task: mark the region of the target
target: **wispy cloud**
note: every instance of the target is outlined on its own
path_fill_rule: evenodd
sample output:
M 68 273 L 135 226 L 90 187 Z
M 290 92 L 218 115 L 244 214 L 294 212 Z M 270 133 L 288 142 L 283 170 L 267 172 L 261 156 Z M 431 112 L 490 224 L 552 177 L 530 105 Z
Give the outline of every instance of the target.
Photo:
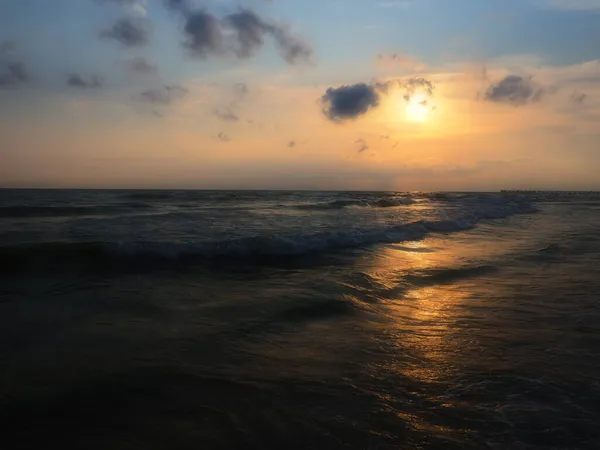
M 92 88 L 98 88 L 102 87 L 102 82 L 99 76 L 93 75 L 86 77 L 79 74 L 74 73 L 67 76 L 67 86 L 77 88 L 81 88 L 85 89 Z
M 151 33 L 149 24 L 145 19 L 124 17 L 120 19 L 110 27 L 100 32 L 100 37 L 102 38 L 115 40 L 125 47 L 139 47 L 144 46 L 149 43 Z
M 150 89 L 143 92 L 138 96 L 138 100 L 155 105 L 160 105 L 164 106 L 169 105 L 186 97 L 188 93 L 187 89 L 178 85 L 168 86 L 170 85 L 166 85 L 159 88 Z

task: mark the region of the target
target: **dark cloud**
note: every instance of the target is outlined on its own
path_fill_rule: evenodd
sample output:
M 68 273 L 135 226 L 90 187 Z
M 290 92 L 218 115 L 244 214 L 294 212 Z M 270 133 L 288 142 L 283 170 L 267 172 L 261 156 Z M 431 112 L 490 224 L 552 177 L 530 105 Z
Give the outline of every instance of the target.
M 290 148 L 294 148 L 296 146 L 296 142 L 293 140 L 291 141 L 289 141 L 288 146 Z
M 231 14 L 225 18 L 225 25 L 235 31 L 235 42 L 233 50 L 236 55 L 241 58 L 247 58 L 254 55 L 263 45 L 265 34 L 268 33 L 269 27 L 261 18 L 252 11 L 244 10 L 240 10 L 239 12 Z
M 494 84 L 490 85 L 485 93 L 484 98 L 487 101 L 502 103 L 518 106 L 538 101 L 542 98 L 545 93 L 545 89 L 535 83 L 531 77 L 525 77 L 518 75 L 509 75 L 500 81 Z
M 129 70 L 141 74 L 156 74 L 158 71 L 156 64 L 150 62 L 143 57 L 136 57 L 123 61 L 124 66 Z
M 312 51 L 308 45 L 290 34 L 288 30 L 282 26 L 267 22 L 252 11 L 243 9 L 238 12 L 228 15 L 225 19 L 225 24 L 235 31 L 236 43 L 234 47 L 234 51 L 237 56 L 241 58 L 247 58 L 255 54 L 264 44 L 265 36 L 269 35 L 273 37 L 283 59 L 287 62 L 291 64 L 301 61 L 309 61 Z
M 204 58 L 210 55 L 222 54 L 225 52 L 223 31 L 219 19 L 210 13 L 203 11 L 198 11 L 188 15 L 186 21 L 184 28 L 185 39 L 183 45 L 195 56 Z
M 240 120 L 240 118 L 231 108 L 227 107 L 218 107 L 213 110 L 213 114 L 220 119 L 227 122 L 236 122 Z
M 188 94 L 188 90 L 181 86 L 175 85 L 172 86 L 166 85 L 160 88 L 150 89 L 143 92 L 139 95 L 139 99 L 144 102 L 156 105 L 169 105 L 184 98 Z
M 311 59 L 313 51 L 309 45 L 298 38 L 292 35 L 285 29 L 280 27 L 276 27 L 272 31 L 276 43 L 283 59 L 290 64 L 295 64 L 299 62 L 309 62 Z
M 29 76 L 27 70 L 25 66 L 22 62 L 10 62 L 3 64 L 0 61 L 0 88 L 7 87 L 13 87 L 27 83 L 29 80 Z
M 251 58 L 264 46 L 266 37 L 273 38 L 283 59 L 290 64 L 309 60 L 313 52 L 308 45 L 293 35 L 283 26 L 267 21 L 253 11 L 242 9 L 221 19 L 206 10 L 199 10 L 191 12 L 186 5 L 176 1 L 167 0 L 166 5 L 171 9 L 182 13 L 185 18 L 183 46 L 189 50 L 192 55 L 203 58 L 213 55 L 232 54 L 241 59 Z
M 149 44 L 151 32 L 147 21 L 143 19 L 126 17 L 120 19 L 109 28 L 100 32 L 100 37 L 107 39 L 114 39 L 126 47 L 140 47 Z
M 67 79 L 67 84 L 69 87 L 82 88 L 98 88 L 102 87 L 102 83 L 101 79 L 97 76 L 93 75 L 87 78 L 75 73 L 69 75 Z
M 1 40 L 0 43 L 0 55 L 10 53 L 15 51 L 16 49 L 16 43 L 12 40 Z
M 329 88 L 321 99 L 321 103 L 323 112 L 328 119 L 332 121 L 339 122 L 348 119 L 355 119 L 367 113 L 370 109 L 375 108 L 379 105 L 380 99 L 380 95 L 378 87 L 372 84 L 359 83 L 354 85 L 346 85 L 336 88 Z

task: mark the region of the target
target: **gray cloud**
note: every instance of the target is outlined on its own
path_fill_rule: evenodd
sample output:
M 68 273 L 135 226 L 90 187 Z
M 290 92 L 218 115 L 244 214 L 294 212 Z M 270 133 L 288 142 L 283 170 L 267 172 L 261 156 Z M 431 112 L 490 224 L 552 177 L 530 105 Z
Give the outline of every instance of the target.
M 1 40 L 0 43 L 0 55 L 14 52 L 16 49 L 16 43 L 12 40 Z
M 380 101 L 379 86 L 371 84 L 360 83 L 353 85 L 344 85 L 337 88 L 329 88 L 321 99 L 322 111 L 328 119 L 335 122 L 339 122 L 349 119 L 355 119 L 365 114 L 370 110 L 377 107 Z
M 14 87 L 23 84 L 27 83 L 29 80 L 29 76 L 27 70 L 25 66 L 22 62 L 15 61 L 13 62 L 4 63 L 0 62 L 0 88 L 7 87 Z
M 195 56 L 204 58 L 212 54 L 223 54 L 225 50 L 224 47 L 224 40 L 223 31 L 219 19 L 210 13 L 203 11 L 197 11 L 187 16 L 184 31 L 185 38 L 183 45 Z
M 217 139 L 223 142 L 227 142 L 231 141 L 231 139 L 226 133 L 222 132 L 221 132 L 217 135 Z
M 274 27 L 272 32 L 282 57 L 288 64 L 295 64 L 299 62 L 309 62 L 311 59 L 313 51 L 309 45 L 298 38 L 292 35 L 285 29 L 281 27 Z
M 428 97 L 432 97 L 436 86 L 430 81 L 424 78 L 420 77 L 415 77 L 399 83 L 406 91 L 404 97 L 405 101 L 410 101 L 411 97 L 417 92 L 425 92 Z
M 129 70 L 141 74 L 155 74 L 159 71 L 155 63 L 150 62 L 143 57 L 137 57 L 122 61 L 123 65 Z
M 359 153 L 361 153 L 369 149 L 369 145 L 368 144 L 365 140 L 361 138 L 354 142 L 354 144 L 359 144 L 358 154 Z
M 243 9 L 238 12 L 228 15 L 225 19 L 225 23 L 236 32 L 236 44 L 233 50 L 239 58 L 248 58 L 257 52 L 264 44 L 264 38 L 268 35 L 272 36 L 279 49 L 281 55 L 285 61 L 291 64 L 301 61 L 309 61 L 312 51 L 308 45 L 291 35 L 287 29 L 282 26 L 267 22 L 252 11 Z
M 13 87 L 27 83 L 30 79 L 29 74 L 24 63 L 10 55 L 15 52 L 17 47 L 15 42 L 11 40 L 0 41 L 0 88 Z
M 534 82 L 532 77 L 523 77 L 519 75 L 508 75 L 497 83 L 490 85 L 485 93 L 484 98 L 487 101 L 509 104 L 515 106 L 519 106 L 538 101 L 542 98 L 545 93 L 545 89 Z
M 80 88 L 98 88 L 102 87 L 102 83 L 101 79 L 97 76 L 93 75 L 88 78 L 86 78 L 78 74 L 73 73 L 68 76 L 67 81 L 67 86 L 71 87 Z
M 305 43 L 293 35 L 283 26 L 267 21 L 254 12 L 246 9 L 241 9 L 220 19 L 213 14 L 205 10 L 190 11 L 185 3 L 172 0 L 166 0 L 166 5 L 170 9 L 180 12 L 185 17 L 183 46 L 194 56 L 204 58 L 214 55 L 232 54 L 241 59 L 251 58 L 264 46 L 266 37 L 272 37 L 283 59 L 290 64 L 309 61 L 312 54 L 311 48 Z
M 585 104 L 584 103 L 587 97 L 587 94 L 576 91 L 572 93 L 571 97 L 571 101 L 576 104 L 579 105 Z
M 227 122 L 236 122 L 240 120 L 240 118 L 231 108 L 227 107 L 218 107 L 213 110 L 213 114 L 220 119 Z
M 391 88 L 396 87 L 405 90 L 404 99 L 408 102 L 417 93 L 426 95 L 427 99 L 420 101 L 425 106 L 429 106 L 432 110 L 436 108 L 431 106 L 429 98 L 433 96 L 436 87 L 431 81 L 421 77 L 414 77 L 406 80 L 374 81 L 368 84 L 362 83 L 351 85 L 344 85 L 337 88 L 329 88 L 321 98 L 322 111 L 329 120 L 339 122 L 350 119 L 355 119 L 378 107 L 382 96 L 388 95 Z
M 225 24 L 235 31 L 235 42 L 233 50 L 236 55 L 241 58 L 247 58 L 254 55 L 264 44 L 264 37 L 270 27 L 258 16 L 253 11 L 242 10 L 238 12 L 231 14 L 225 18 Z
M 150 89 L 143 92 L 139 95 L 139 99 L 144 102 L 156 105 L 161 105 L 166 106 L 184 98 L 188 94 L 188 90 L 181 86 L 175 85 L 172 86 L 166 85 L 160 88 Z
M 163 2 L 166 8 L 172 11 L 178 12 L 181 13 L 186 14 L 190 11 L 190 7 L 188 1 L 186 0 L 163 0 Z
M 100 37 L 107 39 L 114 39 L 126 47 L 140 47 L 149 43 L 151 34 L 149 26 L 145 19 L 133 18 L 124 17 L 120 19 L 111 26 L 111 27 L 100 32 Z

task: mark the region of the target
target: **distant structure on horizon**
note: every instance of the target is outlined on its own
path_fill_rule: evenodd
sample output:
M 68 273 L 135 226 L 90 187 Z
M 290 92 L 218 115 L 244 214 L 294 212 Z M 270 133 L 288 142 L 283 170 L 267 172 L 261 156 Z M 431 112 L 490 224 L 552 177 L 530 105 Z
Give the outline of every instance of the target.
M 545 195 L 566 196 L 596 196 L 600 197 L 600 191 L 580 191 L 546 190 L 502 190 L 499 192 L 509 194 L 537 195 L 541 194 Z

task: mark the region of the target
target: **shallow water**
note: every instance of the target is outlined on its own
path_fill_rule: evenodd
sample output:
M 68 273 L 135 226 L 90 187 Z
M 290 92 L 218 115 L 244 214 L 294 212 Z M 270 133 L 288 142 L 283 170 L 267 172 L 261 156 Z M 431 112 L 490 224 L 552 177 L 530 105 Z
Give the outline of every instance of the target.
M 217 448 L 589 449 L 600 448 L 600 337 L 600 203 L 593 199 L 539 198 L 533 203 L 523 197 L 489 194 L 313 193 L 161 191 L 0 191 L 0 392 L 3 435 L 25 449 L 52 443 L 68 448 L 114 449 Z

